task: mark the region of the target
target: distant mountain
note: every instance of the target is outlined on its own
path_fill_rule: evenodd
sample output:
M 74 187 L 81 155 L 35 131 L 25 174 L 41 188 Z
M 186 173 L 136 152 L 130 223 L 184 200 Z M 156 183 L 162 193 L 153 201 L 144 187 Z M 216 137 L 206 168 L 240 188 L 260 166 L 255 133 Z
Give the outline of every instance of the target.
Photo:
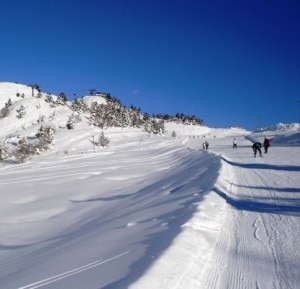
M 299 130 L 299 124 L 297 123 L 287 124 L 279 123 L 277 124 L 272 126 L 259 128 L 254 131 L 255 132 L 280 132 L 295 131 Z

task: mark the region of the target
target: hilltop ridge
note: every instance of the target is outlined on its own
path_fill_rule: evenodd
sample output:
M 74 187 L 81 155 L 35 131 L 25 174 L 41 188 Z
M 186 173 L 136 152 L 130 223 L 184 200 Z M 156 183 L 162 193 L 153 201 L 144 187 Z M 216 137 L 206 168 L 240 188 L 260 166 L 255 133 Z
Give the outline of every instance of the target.
M 0 82 L 0 122 L 1 126 L 0 139 L 0 146 L 2 154 L 0 158 L 3 160 L 8 159 L 13 162 L 24 161 L 30 156 L 36 155 L 51 148 L 61 151 L 72 149 L 84 150 L 87 146 L 91 147 L 91 142 L 95 147 L 102 143 L 100 138 L 104 136 L 104 132 L 120 130 L 125 131 L 135 131 L 141 133 L 163 135 L 171 132 L 166 127 L 166 123 L 170 123 L 170 127 L 193 125 L 199 133 L 204 133 L 208 131 L 197 119 L 184 116 L 169 118 L 163 118 L 153 117 L 133 107 L 127 108 L 117 99 L 107 94 L 103 93 L 95 95 L 87 95 L 69 102 L 63 93 L 58 96 L 42 92 L 40 88 L 36 85 L 27 85 L 5 82 Z M 47 139 L 40 140 L 41 131 L 47 135 Z M 18 145 L 23 144 L 22 150 Z

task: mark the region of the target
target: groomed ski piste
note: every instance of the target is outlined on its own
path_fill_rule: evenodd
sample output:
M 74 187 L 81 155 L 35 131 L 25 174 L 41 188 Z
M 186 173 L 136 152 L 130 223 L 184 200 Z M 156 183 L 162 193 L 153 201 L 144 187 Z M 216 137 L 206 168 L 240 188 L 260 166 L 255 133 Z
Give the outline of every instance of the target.
M 59 288 L 86 289 L 154 289 L 200 288 L 207 289 L 223 288 L 238 289 L 295 289 L 300 288 L 300 133 L 297 124 L 263 132 L 252 133 L 239 128 L 213 128 L 168 124 L 165 135 L 150 135 L 138 129 L 109 128 L 104 132 L 110 140 L 109 146 L 104 148 L 92 147 L 90 139 L 99 131 L 84 122 L 79 123 L 74 130 L 65 130 L 62 125 L 66 119 L 66 109 L 62 108 L 51 121 L 58 127 L 55 135 L 56 143 L 51 149 L 20 164 L 5 162 L 0 164 L 0 288 L 7 289 Z M 29 116 L 33 118 L 33 113 L 28 113 L 25 118 L 16 123 L 16 118 L 10 117 L 0 120 L 2 138 L 17 126 L 30 135 L 32 126 L 27 125 Z M 251 146 L 254 140 L 262 141 L 265 136 L 271 138 L 271 146 L 267 154 L 254 158 Z M 47 107 L 39 106 L 40 114 L 47 115 Z M 203 141 L 209 141 L 209 150 L 202 150 Z M 232 149 L 233 138 L 237 138 L 237 149 Z M 24 98 L 26 102 L 38 101 Z

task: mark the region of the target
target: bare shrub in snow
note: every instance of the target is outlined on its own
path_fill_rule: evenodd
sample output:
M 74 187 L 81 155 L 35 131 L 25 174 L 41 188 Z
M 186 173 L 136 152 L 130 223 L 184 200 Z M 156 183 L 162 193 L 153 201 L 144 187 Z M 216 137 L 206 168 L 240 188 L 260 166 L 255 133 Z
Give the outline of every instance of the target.
M 32 143 L 27 142 L 25 138 L 24 137 L 19 140 L 17 149 L 14 151 L 14 155 L 21 163 L 25 162 L 25 160 L 29 158 L 30 155 L 36 154 L 36 148 L 34 144 Z
M 39 154 L 40 151 L 44 151 L 48 149 L 50 145 L 54 143 L 54 134 L 55 130 L 53 127 L 49 126 L 41 126 L 40 130 L 39 131 L 36 135 L 38 141 L 34 142 L 28 142 L 25 137 L 23 137 L 18 141 L 17 148 L 13 153 L 13 156 L 17 158 L 21 163 L 25 162 L 30 156 L 35 154 Z
M 36 145 L 38 149 L 38 150 L 43 151 L 48 150 L 50 145 L 54 144 L 54 138 L 55 128 L 51 126 L 41 126 L 38 133 L 36 135 L 37 139 L 38 137 L 38 142 Z
M 85 112 L 89 110 L 88 106 L 85 102 L 84 104 L 83 98 L 78 99 L 78 98 L 74 100 L 71 105 L 71 109 L 78 112 Z
M 164 124 L 164 120 L 160 120 L 158 121 L 154 119 L 148 119 L 144 127 L 145 131 L 149 133 L 149 134 L 153 133 L 156 134 L 160 134 L 160 135 L 164 134 L 165 130 Z
M 50 103 L 52 103 L 53 105 L 54 101 L 54 100 L 51 94 L 47 94 L 45 98 L 45 102 Z
M 0 118 L 4 118 L 8 116 L 9 116 L 10 112 L 9 108 L 7 107 L 5 107 L 1 109 L 0 112 Z
M 64 105 L 66 104 L 68 100 L 67 97 L 64 92 L 61 92 L 57 98 L 56 103 L 59 104 Z
M 73 113 L 69 118 L 67 122 L 67 125 L 66 126 L 69 130 L 74 128 L 74 123 L 77 123 L 81 121 L 81 118 L 79 114 L 77 114 Z

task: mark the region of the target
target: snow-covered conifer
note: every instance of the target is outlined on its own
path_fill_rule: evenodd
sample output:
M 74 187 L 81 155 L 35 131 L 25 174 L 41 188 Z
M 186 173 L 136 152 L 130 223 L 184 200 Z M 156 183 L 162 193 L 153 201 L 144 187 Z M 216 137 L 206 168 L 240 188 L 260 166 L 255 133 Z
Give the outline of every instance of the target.
M 9 99 L 7 103 L 5 103 L 5 107 L 7 108 L 11 106 L 12 104 L 12 102 L 10 98 Z
M 17 118 L 21 119 L 21 117 L 22 119 L 25 114 L 26 116 L 26 111 L 24 106 L 22 104 L 19 109 L 17 111 Z
M 105 147 L 106 146 L 109 144 L 109 139 L 105 136 L 103 130 L 99 136 L 97 144 L 99 146 Z

